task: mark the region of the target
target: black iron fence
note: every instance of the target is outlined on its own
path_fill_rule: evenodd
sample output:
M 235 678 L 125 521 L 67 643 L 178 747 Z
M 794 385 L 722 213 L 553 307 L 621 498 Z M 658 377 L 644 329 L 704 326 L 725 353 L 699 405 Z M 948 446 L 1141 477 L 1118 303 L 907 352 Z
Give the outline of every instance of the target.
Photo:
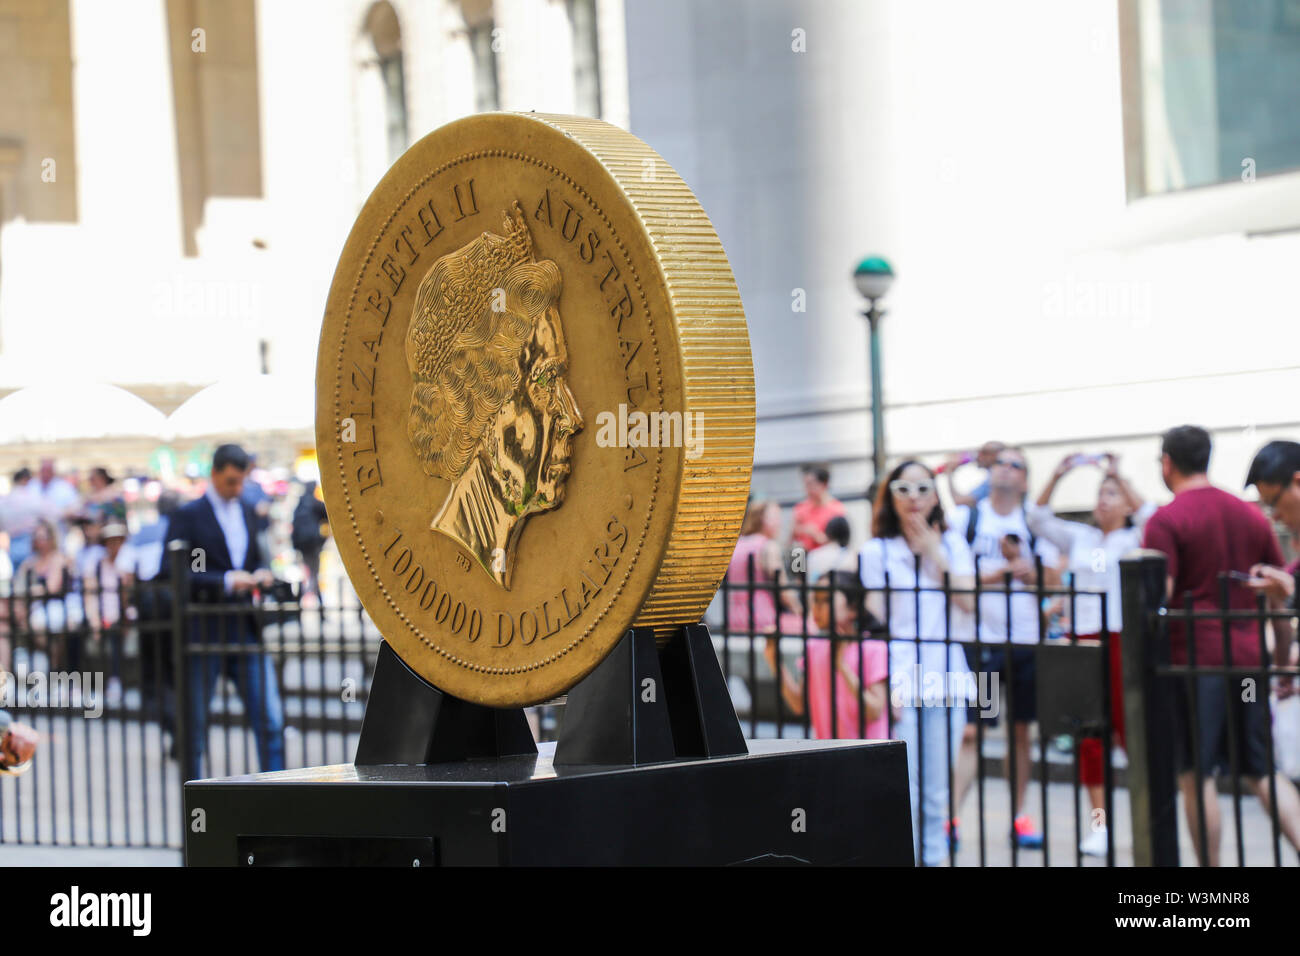
M 865 589 L 860 556 L 831 578 L 765 573 L 752 557 L 724 581 L 708 619 L 731 693 L 749 736 L 896 738 L 907 740 L 918 862 L 955 865 L 1166 864 L 1210 854 L 1221 825 L 1213 800 L 1193 799 L 1187 828 L 1178 826 L 1179 720 L 1188 736 L 1189 772 L 1203 776 L 1200 723 L 1186 719 L 1254 687 L 1266 721 L 1223 705 L 1224 768 L 1217 800 L 1229 800 L 1237 862 L 1296 862 L 1281 844 L 1292 830 L 1289 781 L 1275 773 L 1275 704 L 1269 704 L 1268 680 L 1294 676 L 1295 668 L 1267 664 L 1272 628 L 1289 624 L 1292 612 L 1229 605 L 1216 609 L 1163 607 L 1163 561 L 1149 555 L 1123 563 L 1123 677 L 1119 679 L 1117 611 L 1104 594 L 1054 582 L 1040 562 L 1024 581 L 1004 574 L 927 578 L 918 564 L 902 577 L 888 572 Z M 10 675 L 1 705 L 41 734 L 37 760 L 22 777 L 0 777 L 0 843 L 180 848 L 183 778 L 348 762 L 354 755 L 380 636 L 350 590 L 310 604 L 295 590 L 274 586 L 240 601 L 196 587 L 183 548 L 170 552 L 171 579 L 145 583 L 70 580 L 56 591 L 27 580 L 0 595 L 0 668 Z M 1220 640 L 1247 621 L 1259 650 L 1247 659 L 1231 639 L 1213 661 L 1190 644 L 1186 660 L 1170 655 L 1169 623 L 1210 622 Z M 562 706 L 530 711 L 538 739 L 554 739 Z M 1075 625 L 1088 601 L 1101 627 L 1080 635 Z M 1265 797 L 1259 808 L 1244 799 L 1243 787 Z M 1030 633 L 1013 624 L 1029 607 Z
M 864 577 L 860 554 L 840 563 L 829 576 L 764 568 L 753 553 L 729 573 L 709 614 L 715 643 L 738 710 L 750 737 L 895 738 L 907 740 L 917 859 L 923 865 L 1116 862 L 1116 769 L 1112 759 L 1112 685 L 1109 669 L 1115 642 L 1105 592 L 1076 589 L 1071 576 L 1056 584 L 1039 558 L 1027 580 L 1018 580 L 1008 571 L 985 574 L 977 560 L 972 577 L 956 581 L 947 574 L 927 580 L 919 556 L 903 580 L 886 571 Z M 1081 636 L 1074 627 L 1080 608 L 1089 601 L 1099 629 Z M 1080 784 L 1080 755 L 1089 771 L 1090 789 Z M 1038 782 L 1037 801 L 1029 796 L 1029 782 Z
M 179 848 L 183 845 L 181 782 L 188 779 L 351 762 L 355 752 L 381 637 L 353 592 L 340 581 L 336 594 L 308 595 L 282 582 L 239 596 L 193 571 L 189 549 L 177 541 L 167 552 L 168 571 L 152 581 L 66 577 L 53 589 L 32 576 L 0 591 L 0 668 L 7 676 L 0 707 L 36 729 L 40 739 L 33 766 L 21 776 L 0 776 L 0 843 L 60 846 Z M 557 706 L 530 708 L 529 719 L 540 739 L 554 739 Z
M 350 761 L 356 745 L 379 636 L 352 593 L 342 591 L 306 607 L 299 592 L 281 585 L 233 604 L 193 590 L 185 549 L 171 551 L 172 575 L 152 582 L 69 578 L 54 590 L 36 580 L 18 580 L 0 600 L 0 668 L 9 675 L 1 705 L 39 732 L 38 756 L 26 774 L 0 778 L 0 843 L 82 846 L 179 848 L 182 844 L 180 785 L 183 779 Z
M 1132 766 L 1134 859 L 1140 865 L 1175 866 L 1188 858 L 1202 865 L 1218 865 L 1225 827 L 1222 803 L 1229 802 L 1235 865 L 1294 865 L 1300 832 L 1300 801 L 1293 778 L 1300 775 L 1300 713 L 1295 712 L 1294 687 L 1297 670 L 1289 650 L 1293 646 L 1295 607 L 1270 607 L 1265 597 L 1244 588 L 1245 573 L 1219 575 L 1215 595 L 1179 594 L 1166 604 L 1166 558 L 1157 551 L 1139 552 L 1122 562 L 1125 624 L 1123 636 L 1124 682 Z M 1258 801 L 1243 801 L 1245 786 Z

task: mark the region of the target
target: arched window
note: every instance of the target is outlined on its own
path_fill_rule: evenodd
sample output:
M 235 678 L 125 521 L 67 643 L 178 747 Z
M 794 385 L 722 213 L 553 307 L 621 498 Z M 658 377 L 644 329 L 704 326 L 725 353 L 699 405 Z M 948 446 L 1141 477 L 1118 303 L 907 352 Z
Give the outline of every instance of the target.
M 499 47 L 493 16 L 491 0 L 461 0 L 460 7 L 465 22 L 473 69 L 475 110 L 480 112 L 500 109 L 497 62 Z
M 364 31 L 373 46 L 376 66 L 382 86 L 384 101 L 384 120 L 389 164 L 394 161 L 407 149 L 408 141 L 401 31 L 395 11 L 387 0 L 381 0 L 371 6 L 366 17 Z

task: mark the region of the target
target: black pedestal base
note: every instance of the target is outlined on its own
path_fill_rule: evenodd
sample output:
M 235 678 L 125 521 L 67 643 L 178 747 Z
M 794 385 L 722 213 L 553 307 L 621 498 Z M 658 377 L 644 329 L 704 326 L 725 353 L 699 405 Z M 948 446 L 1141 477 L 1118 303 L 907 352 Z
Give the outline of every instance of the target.
M 186 863 L 201 866 L 318 865 L 642 865 L 831 864 L 911 865 L 913 855 L 905 752 L 903 742 L 749 740 L 747 754 L 635 766 L 555 765 L 552 743 L 530 755 L 413 766 L 335 766 L 189 782 L 184 787 L 187 821 L 202 807 L 206 832 L 186 831 Z

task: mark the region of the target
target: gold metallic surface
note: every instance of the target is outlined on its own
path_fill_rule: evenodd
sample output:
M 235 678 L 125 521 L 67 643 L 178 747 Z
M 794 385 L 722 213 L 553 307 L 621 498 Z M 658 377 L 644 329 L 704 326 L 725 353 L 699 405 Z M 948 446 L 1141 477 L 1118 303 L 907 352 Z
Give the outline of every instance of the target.
M 725 572 L 742 519 L 752 464 L 754 420 L 753 373 L 743 310 L 726 257 L 703 210 L 675 172 L 642 141 L 604 122 L 574 117 L 495 113 L 469 117 L 432 132 L 404 154 L 375 189 L 358 217 L 335 270 L 322 329 L 317 368 L 317 444 L 326 503 L 344 564 L 369 614 L 400 656 L 423 677 L 459 698 L 496 706 L 524 705 L 556 697 L 587 674 L 635 622 L 666 633 L 674 624 L 698 621 Z

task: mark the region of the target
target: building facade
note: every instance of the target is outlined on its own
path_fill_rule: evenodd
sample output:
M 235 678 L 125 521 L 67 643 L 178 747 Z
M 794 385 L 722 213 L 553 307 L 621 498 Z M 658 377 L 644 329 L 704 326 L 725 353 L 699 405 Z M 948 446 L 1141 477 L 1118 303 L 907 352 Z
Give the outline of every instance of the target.
M 898 276 L 883 305 L 884 413 L 888 455 L 937 462 L 946 451 L 997 439 L 1026 447 L 1034 492 L 1063 455 L 1074 450 L 1116 450 L 1143 492 L 1162 501 L 1157 438 L 1165 428 L 1190 421 L 1211 428 L 1216 444 L 1210 477 L 1239 490 L 1252 452 L 1271 437 L 1297 437 L 1297 285 L 1300 281 L 1300 118 L 1293 93 L 1300 76 L 1296 5 L 1280 0 L 1238 5 L 1211 0 L 971 4 L 953 0 L 721 0 L 707 4 L 668 0 L 627 7 L 631 130 L 655 146 L 695 190 L 717 227 L 739 282 L 754 342 L 758 407 L 755 493 L 797 498 L 799 462 L 830 462 L 834 492 L 860 495 L 869 482 L 869 387 L 866 324 L 850 272 L 869 253 L 887 256 Z M 1098 475 L 1084 471 L 1063 483 L 1055 502 L 1067 509 L 1090 509 Z
M 976 5 L 947 0 L 327 0 L 306 5 L 291 0 L 0 0 L 0 313 L 0 393 L 31 384 L 94 381 L 124 386 L 168 413 L 206 383 L 265 372 L 311 387 L 318 326 L 335 260 L 361 203 L 394 158 L 422 134 L 464 114 L 491 109 L 582 112 L 629 128 L 661 153 L 695 190 L 727 249 L 750 320 L 759 400 L 755 493 L 797 498 L 799 463 L 829 462 L 835 491 L 850 498 L 867 488 L 870 420 L 866 325 L 850 271 L 865 254 L 886 255 L 899 276 L 883 305 L 884 409 L 888 457 L 939 458 L 995 437 L 1027 448 L 1034 488 L 1067 451 L 1116 450 L 1143 492 L 1160 498 L 1156 436 L 1173 423 L 1204 423 L 1217 439 L 1212 478 L 1238 488 L 1251 452 L 1270 437 L 1295 435 L 1297 260 L 1300 256 L 1300 24 L 1291 1 L 1154 0 Z M 1079 473 L 1061 486 L 1061 507 L 1089 508 L 1097 476 Z
M 74 403 L 80 382 L 123 386 L 169 414 L 204 385 L 266 373 L 311 391 L 317 334 L 334 265 L 360 206 L 392 161 L 420 136 L 460 116 L 491 109 L 585 113 L 627 125 L 627 99 L 622 0 L 326 0 L 309 4 L 286 0 L 46 0 L 0 3 L 0 314 L 0 395 L 30 385 L 58 385 Z M 3 465 L 50 453 L 139 465 L 148 441 L 6 447 Z M 309 422 L 294 438 L 310 442 Z

